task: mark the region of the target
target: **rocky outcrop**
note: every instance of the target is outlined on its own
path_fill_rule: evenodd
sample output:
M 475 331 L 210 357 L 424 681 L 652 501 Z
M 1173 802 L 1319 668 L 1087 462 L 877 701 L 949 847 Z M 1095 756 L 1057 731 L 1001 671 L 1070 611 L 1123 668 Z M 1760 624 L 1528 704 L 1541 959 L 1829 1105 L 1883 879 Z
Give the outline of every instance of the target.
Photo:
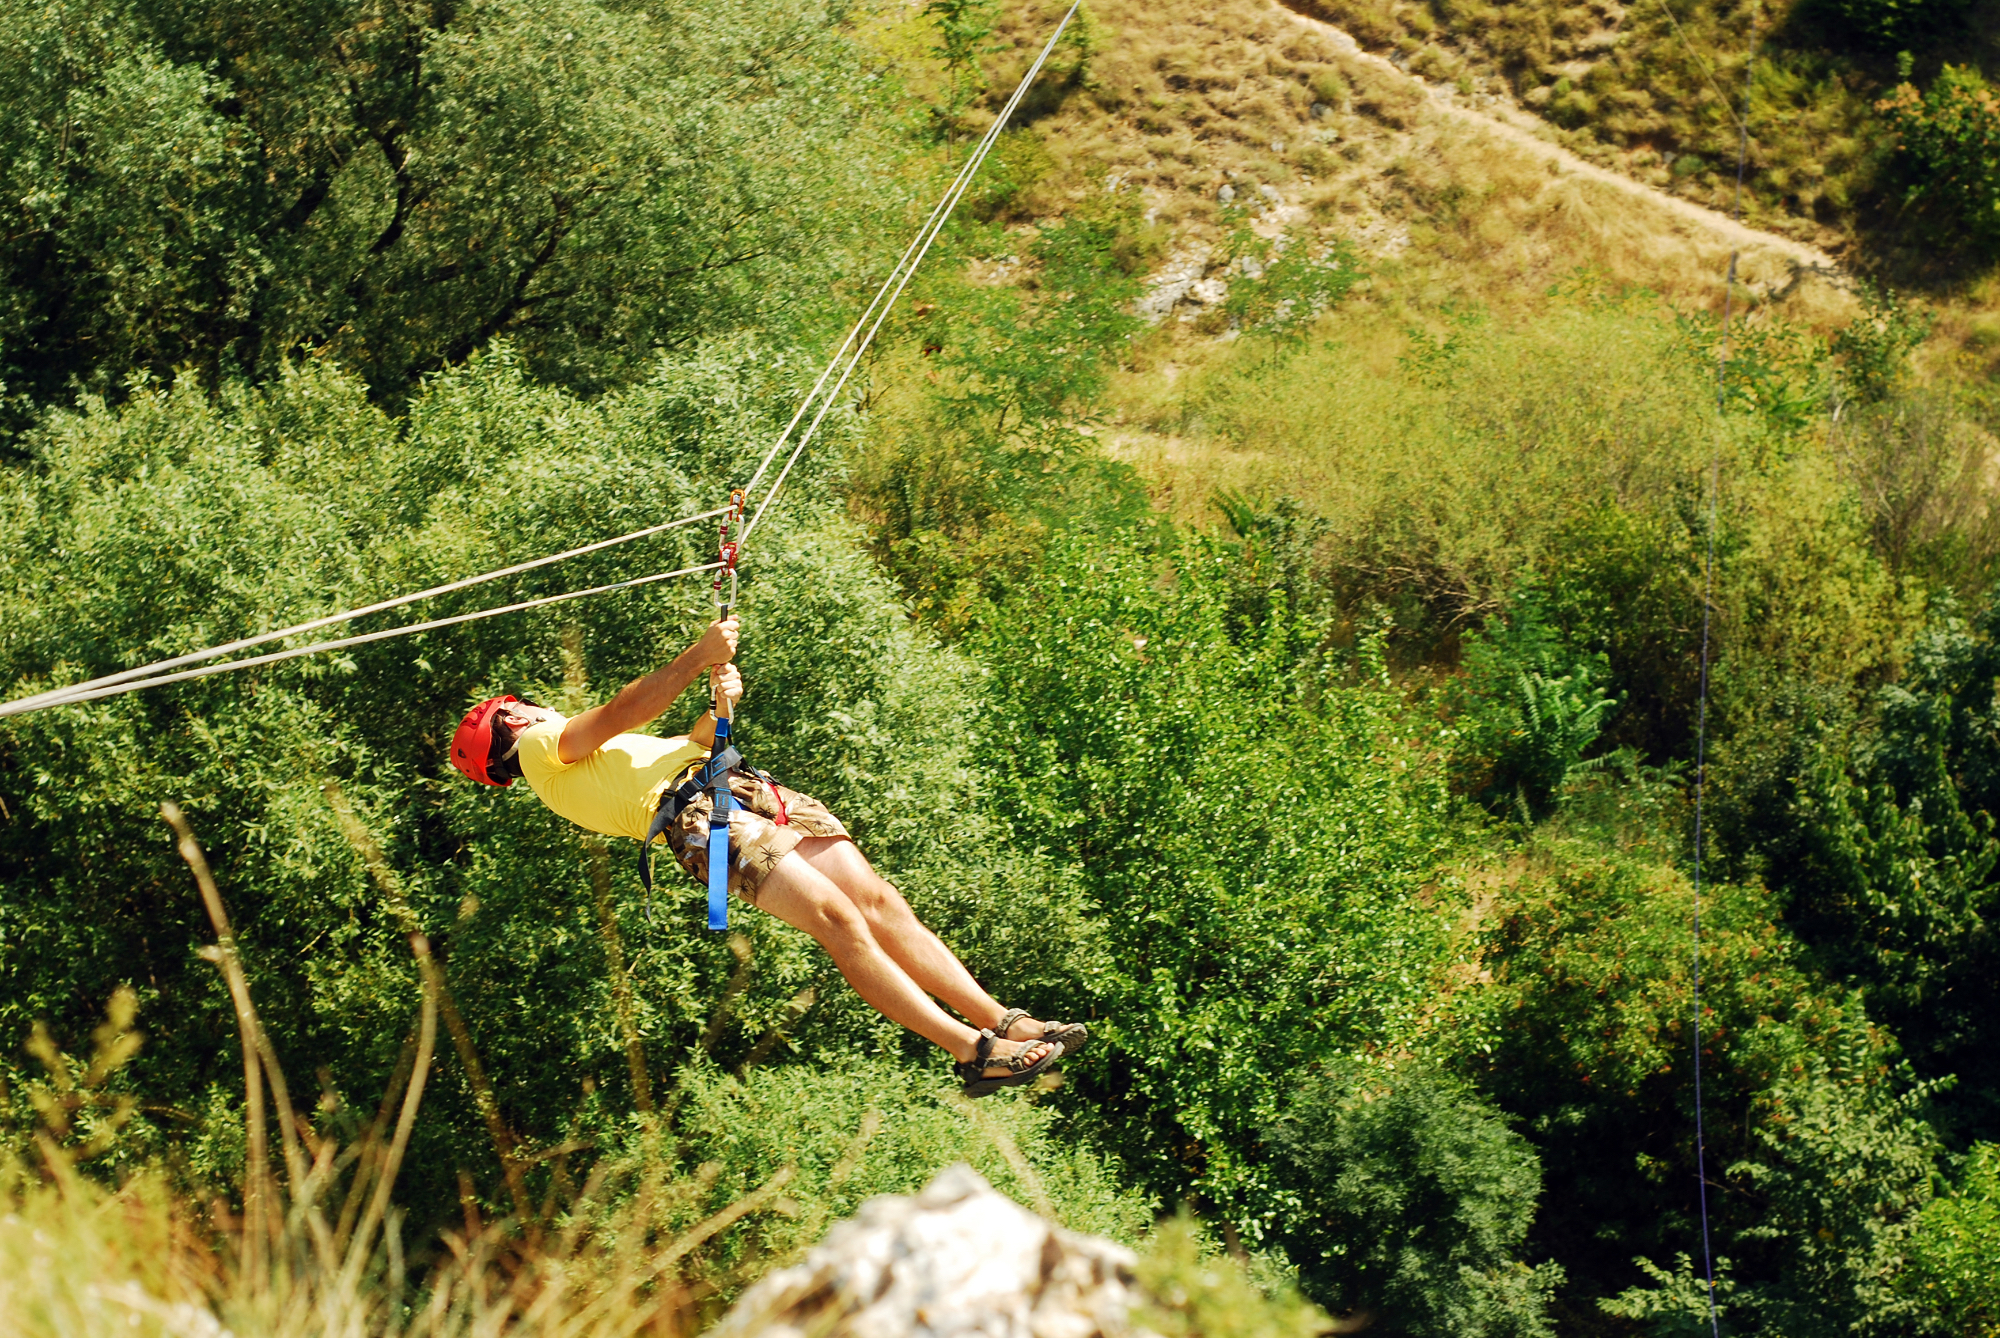
M 835 1227 L 801 1262 L 760 1279 L 707 1338 L 1059 1338 L 1135 1338 L 1127 1317 L 1135 1299 L 1132 1253 L 1107 1240 L 1066 1232 L 1023 1209 L 962 1163 L 947 1169 L 915 1196 L 880 1196 L 865 1203 L 856 1217 Z

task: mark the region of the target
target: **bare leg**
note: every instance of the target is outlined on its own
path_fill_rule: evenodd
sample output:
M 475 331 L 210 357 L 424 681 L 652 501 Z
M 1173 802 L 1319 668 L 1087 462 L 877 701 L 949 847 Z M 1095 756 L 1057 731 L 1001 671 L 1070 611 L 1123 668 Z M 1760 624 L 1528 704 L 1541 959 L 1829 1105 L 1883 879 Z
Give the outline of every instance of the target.
M 765 877 L 758 890 L 757 907 L 811 934 L 826 950 L 862 999 L 891 1020 L 933 1041 L 964 1063 L 975 1058 L 979 1032 L 946 1015 L 879 944 L 866 919 L 847 895 L 794 849 Z M 1037 1061 L 1048 1048 L 1041 1043 L 1011 1045 L 1003 1041 L 994 1048 L 997 1056 L 1025 1049 Z M 996 1077 L 1005 1070 L 988 1069 Z
M 836 838 L 805 838 L 796 849 L 816 870 L 826 876 L 860 912 L 876 941 L 918 987 L 947 1004 L 976 1027 L 991 1027 L 1006 1011 L 976 980 L 945 944 L 920 921 L 897 889 L 879 875 L 851 839 Z M 1044 1029 L 1039 1019 L 1020 1019 L 1010 1030 L 1038 1038 Z

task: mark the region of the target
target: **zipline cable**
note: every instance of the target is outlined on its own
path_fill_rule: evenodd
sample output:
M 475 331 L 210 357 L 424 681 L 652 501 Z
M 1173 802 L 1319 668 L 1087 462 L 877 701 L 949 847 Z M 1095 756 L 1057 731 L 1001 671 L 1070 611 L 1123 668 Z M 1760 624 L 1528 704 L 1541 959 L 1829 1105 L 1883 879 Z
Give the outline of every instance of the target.
M 427 589 L 265 633 L 0 703 L 0 718 L 73 702 L 81 702 L 370 642 L 716 569 L 719 562 L 512 604 L 503 607 L 314 644 L 194 671 L 162 673 L 239 651 L 513 575 L 722 515 L 731 508 L 723 507 Z M 779 490 L 899 298 L 1077 10 L 1073 3 L 1007 102 L 827 364 L 785 428 L 764 455 L 744 493 L 759 483 L 816 401 L 820 407 L 743 533 L 745 540 Z M 837 367 L 842 371 L 831 392 L 820 394 Z
M 1705 830 L 1706 736 L 1715 564 L 1715 531 L 1719 518 L 1720 442 L 1719 434 L 1707 474 L 1702 633 L 1700 650 L 1694 831 L 1693 837 L 1692 980 L 1693 1097 L 1697 1178 L 1708 1316 L 1712 1338 L 1720 1338 L 1711 1229 L 1707 1192 L 1701 1058 L 1702 1044 L 1701 978 L 1701 908 Z M 1718 435 L 1722 429 L 1726 409 L 1730 327 L 1740 252 L 1732 249 L 1725 278 L 1725 302 L 1718 349 L 1716 397 Z M 1733 220 L 1740 225 L 1749 136 L 1748 126 L 1757 42 L 1753 16 L 1750 53 L 1746 63 L 1742 115 L 1734 117 L 1739 131 L 1739 154 L 1732 209 Z
M 743 491 L 747 497 L 763 478 L 774 458 L 790 438 L 792 432 L 817 400 L 823 387 L 868 321 L 892 291 L 900 293 L 899 278 L 923 258 L 919 247 L 927 247 L 926 239 L 955 202 L 957 195 L 984 159 L 988 144 L 1005 120 L 1004 112 L 989 129 L 959 172 L 871 301 L 849 331 L 784 430 L 766 453 Z
M 719 516 L 727 507 L 636 530 L 630 533 L 343 612 L 328 615 L 284 628 L 56 689 L 52 689 L 0 704 L 0 718 L 71 700 L 85 700 L 111 693 L 92 693 L 91 689 L 152 677 L 166 671 L 340 623 L 537 568 Z
M 191 680 L 401 636 L 409 635 L 610 592 L 632 588 L 715 569 L 723 564 L 712 562 L 528 600 L 516 603 L 343 638 L 164 675 L 133 683 L 114 684 L 68 696 L 44 705 L 64 705 L 88 701 L 159 685 Z M 0 714 L 18 713 L 0 709 Z
M 891 293 L 886 282 L 883 291 L 890 293 L 863 339 L 850 356 L 838 382 L 824 398 L 814 419 L 799 439 L 778 478 L 764 494 L 742 535 L 746 544 L 814 434 L 839 395 L 935 239 L 939 235 L 963 193 L 1056 46 L 1081 2 L 1074 0 L 969 159 L 906 255 L 915 254 L 903 270 Z

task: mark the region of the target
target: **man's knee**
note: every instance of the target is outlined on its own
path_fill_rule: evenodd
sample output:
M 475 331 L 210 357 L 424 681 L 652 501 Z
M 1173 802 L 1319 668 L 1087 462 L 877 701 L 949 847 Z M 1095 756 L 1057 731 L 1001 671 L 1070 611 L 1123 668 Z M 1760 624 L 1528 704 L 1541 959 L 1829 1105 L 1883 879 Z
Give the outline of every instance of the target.
M 830 949 L 843 944 L 859 945 L 872 939 L 867 917 L 838 887 L 823 882 L 808 892 L 806 911 L 809 921 L 804 927 L 819 941 Z
M 913 917 L 914 913 L 906 900 L 895 886 L 876 876 L 858 880 L 859 886 L 847 890 L 854 903 L 870 923 L 883 923 Z
M 850 901 L 872 924 L 912 915 L 911 907 L 895 886 L 879 875 L 851 841 L 842 840 L 812 852 L 811 864 L 837 885 Z

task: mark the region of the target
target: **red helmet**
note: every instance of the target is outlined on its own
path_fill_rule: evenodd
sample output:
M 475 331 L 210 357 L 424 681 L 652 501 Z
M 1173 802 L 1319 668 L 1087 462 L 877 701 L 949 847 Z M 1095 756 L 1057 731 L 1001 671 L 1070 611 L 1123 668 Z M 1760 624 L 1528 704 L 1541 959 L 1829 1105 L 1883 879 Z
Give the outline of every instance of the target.
M 519 701 L 514 695 L 489 698 L 471 709 L 462 720 L 453 737 L 449 759 L 458 770 L 477 782 L 505 787 L 513 783 L 513 777 L 496 778 L 489 774 L 488 767 L 492 760 L 493 733 L 491 727 L 492 719 L 505 704 Z

